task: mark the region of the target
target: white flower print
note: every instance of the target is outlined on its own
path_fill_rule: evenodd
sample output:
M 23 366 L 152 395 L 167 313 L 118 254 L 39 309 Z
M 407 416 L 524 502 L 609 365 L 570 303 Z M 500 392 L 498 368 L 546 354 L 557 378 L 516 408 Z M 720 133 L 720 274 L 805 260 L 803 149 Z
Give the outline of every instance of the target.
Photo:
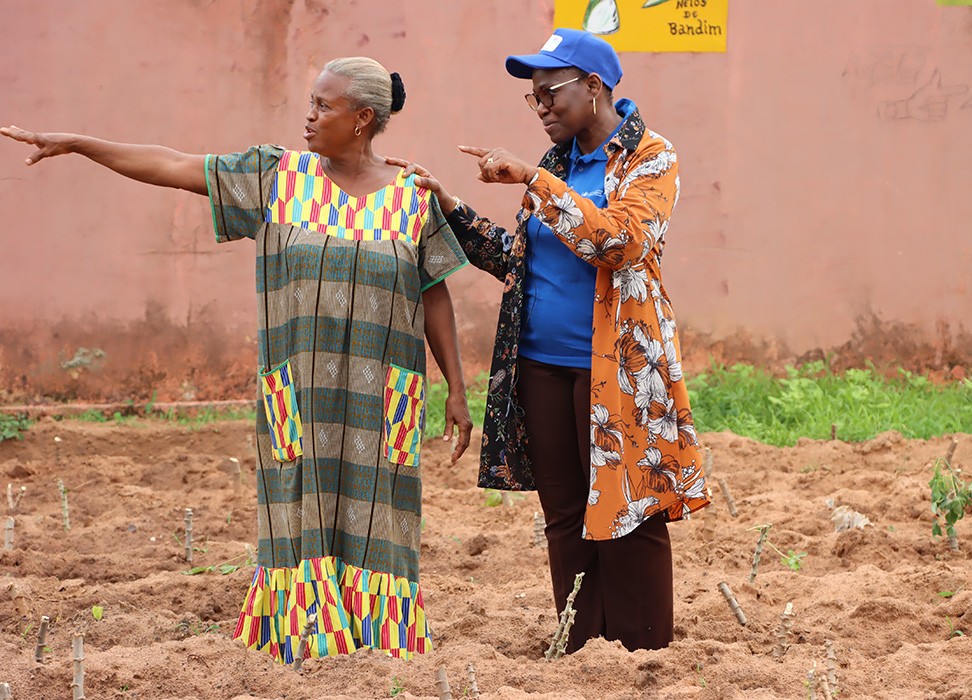
M 632 298 L 641 304 L 647 300 L 648 290 L 647 286 L 648 280 L 647 272 L 643 269 L 636 269 L 628 268 L 615 271 L 612 276 L 613 288 L 619 290 L 619 305 Z
M 667 399 L 666 377 L 668 372 L 667 366 L 667 358 L 663 361 L 665 354 L 662 344 L 652 338 L 645 338 L 641 343 L 645 351 L 647 366 L 636 375 L 637 383 L 635 394 L 635 405 L 641 412 L 641 419 L 638 423 L 644 425 L 648 420 L 648 413 L 653 402 L 661 402 Z M 636 332 L 641 330 L 637 327 Z
M 681 364 L 679 360 L 674 342 L 669 339 L 664 342 L 665 353 L 667 361 L 669 377 L 670 381 L 674 383 L 682 380 L 683 377 Z
M 636 179 L 644 177 L 657 177 L 668 172 L 677 160 L 674 150 L 669 149 L 660 152 L 653 158 L 642 162 L 628 173 L 625 177 L 620 186 L 619 191 L 620 196 L 624 197 L 628 188 Z
M 683 500 L 705 498 L 705 488 L 706 482 L 705 478 L 699 477 L 686 489 L 682 490 L 679 494 Z
M 648 228 L 646 232 L 648 235 L 650 240 L 656 244 L 659 241 L 663 241 L 668 227 L 668 220 L 663 220 L 659 218 L 648 220 Z
M 588 502 L 588 506 L 595 506 L 598 504 L 600 497 L 600 490 L 595 489 L 594 486 L 597 476 L 597 468 L 592 464 L 590 471 L 590 484 Z
M 650 280 L 650 285 L 651 295 L 653 299 L 657 299 L 661 298 L 661 290 L 660 281 L 654 278 Z M 657 310 L 657 304 L 656 307 Z
M 613 538 L 619 538 L 633 531 L 646 519 L 648 510 L 660 502 L 656 497 L 650 496 L 635 500 L 631 497 L 630 479 L 625 471 L 622 488 L 626 503 L 626 507 L 616 518 L 613 525 Z
M 526 193 L 531 203 L 532 209 L 535 211 L 539 209 L 542 204 L 542 200 L 540 196 L 531 189 L 533 188 L 528 188 Z
M 565 192 L 563 196 L 552 195 L 551 199 L 554 207 L 557 211 L 558 216 L 557 221 L 553 222 L 552 228 L 558 233 L 563 235 L 569 233 L 574 229 L 583 223 L 584 219 L 581 211 L 574 201 L 569 192 Z
M 666 342 L 672 341 L 675 335 L 676 329 L 676 320 L 664 312 L 661 300 L 656 299 L 655 304 L 655 310 L 661 332 L 662 340 Z M 667 301 L 664 305 L 667 306 Z
M 660 403 L 656 402 L 650 411 L 651 415 L 655 416 L 648 421 L 648 427 L 650 435 L 660 437 L 670 443 L 674 443 L 678 437 L 678 429 L 677 412 L 675 408 L 673 399 L 668 398 L 664 405 L 664 412 L 658 416 Z
M 591 439 L 591 460 L 592 468 L 601 466 L 618 464 L 621 458 L 618 449 L 622 443 L 622 433 L 617 428 L 616 423 L 612 422 L 608 409 L 603 404 L 596 404 L 592 406 Z M 592 474 L 592 485 L 594 478 Z

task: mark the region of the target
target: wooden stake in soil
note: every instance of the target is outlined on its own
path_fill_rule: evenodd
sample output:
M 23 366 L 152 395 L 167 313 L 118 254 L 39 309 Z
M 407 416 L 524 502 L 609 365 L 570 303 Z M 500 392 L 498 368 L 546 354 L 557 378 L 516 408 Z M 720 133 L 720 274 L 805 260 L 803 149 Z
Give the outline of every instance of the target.
M 439 700 L 453 700 L 453 698 L 446 673 L 445 667 L 439 667 L 437 674 L 437 688 L 439 695 Z
M 0 700 L 12 700 L 12 696 L 9 684 L 5 683 L 0 683 Z
M 706 477 L 712 476 L 712 462 L 713 464 L 712 452 L 710 448 L 706 446 L 704 449 L 704 473 Z
M 543 546 L 546 542 L 545 533 L 545 522 L 543 517 L 539 512 L 535 512 L 533 518 L 533 534 L 532 545 L 535 547 Z
M 767 525 L 760 527 L 760 532 L 754 553 L 751 570 L 749 578 L 750 583 L 754 582 L 759 564 L 762 550 L 764 544 L 769 530 L 772 526 L 772 524 L 767 524 Z
M 837 663 L 833 640 L 825 640 L 825 644 L 827 663 L 827 679 L 832 692 L 835 694 L 839 692 L 836 673 Z
M 952 459 L 958 443 L 957 439 L 952 438 L 946 453 L 944 460 L 947 466 L 951 469 L 952 463 Z M 950 549 L 953 551 L 959 551 L 959 545 L 957 537 L 954 533 L 948 536 Z
M 777 635 L 777 643 L 773 651 L 773 657 L 778 661 L 782 662 L 784 655 L 789 647 L 788 638 L 792 626 L 793 610 L 792 602 L 788 602 L 781 616 L 780 623 Z
M 15 522 L 13 517 L 8 517 L 4 529 L 4 550 L 8 551 L 13 550 L 14 540 L 14 532 Z
M 193 519 L 192 509 L 186 508 L 184 511 L 185 537 L 185 560 L 190 563 L 193 561 L 192 534 L 193 530 L 192 525 L 192 517 Z
M 810 670 L 808 671 L 806 683 L 808 691 L 807 696 L 809 700 L 816 700 L 816 661 L 814 661 Z
M 735 518 L 738 515 L 736 507 L 727 482 L 725 478 L 721 478 L 716 479 L 719 486 L 727 503 L 728 508 L 731 516 Z
M 730 608 L 740 625 L 745 626 L 747 622 L 745 614 L 738 603 L 738 602 L 725 581 L 718 583 L 718 588 L 727 602 Z
M 946 453 L 945 457 L 945 461 L 950 468 L 952 465 L 952 458 L 956 449 L 958 444 L 958 440 L 956 438 L 952 438 Z
M 58 487 L 61 495 L 62 515 L 63 526 L 65 530 L 70 530 L 71 526 L 70 521 L 67 490 L 62 480 L 58 479 Z
M 294 668 L 296 672 L 300 671 L 308 645 L 310 636 L 316 624 L 317 618 L 317 614 L 310 614 L 307 618 L 301 633 L 298 649 L 294 661 Z
M 467 664 L 467 674 L 469 686 L 469 694 L 474 700 L 480 698 L 480 691 L 479 691 L 475 675 L 475 670 L 473 664 Z
M 15 513 L 19 506 L 20 502 L 26 491 L 26 486 L 21 486 L 15 495 L 12 482 L 7 484 L 7 498 L 9 510 L 11 514 Z
M 49 616 L 42 616 L 39 629 L 37 643 L 35 649 L 35 661 L 39 663 L 44 661 L 44 651 L 46 644 L 46 639 L 49 627 Z
M 574 622 L 576 611 L 573 607 L 573 603 L 580 589 L 585 572 L 581 572 L 576 575 L 573 589 L 567 598 L 565 608 L 561 614 L 557 630 L 545 655 L 547 661 L 555 660 L 563 656 L 565 652 L 570 630 Z
M 85 700 L 84 687 L 84 660 L 83 635 L 77 633 L 73 639 L 73 659 L 74 677 L 71 685 L 73 692 L 73 700 Z
M 824 696 L 824 700 L 833 700 L 833 696 L 827 679 L 825 675 L 820 675 L 819 678 L 820 684 L 823 691 Z
M 831 428 L 831 438 L 830 438 L 832 441 L 837 439 L 837 425 L 832 423 Z

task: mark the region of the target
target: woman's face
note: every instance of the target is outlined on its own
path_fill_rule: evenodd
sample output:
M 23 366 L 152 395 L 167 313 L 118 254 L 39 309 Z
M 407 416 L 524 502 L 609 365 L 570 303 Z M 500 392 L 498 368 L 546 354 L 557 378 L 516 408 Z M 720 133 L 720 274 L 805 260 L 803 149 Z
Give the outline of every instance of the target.
M 359 137 L 353 132 L 360 122 L 359 118 L 363 110 L 355 110 L 344 95 L 351 79 L 324 71 L 315 79 L 310 98 L 310 107 L 305 117 L 305 125 L 304 136 L 309 150 L 325 156 L 341 152 L 356 139 L 365 138 L 364 133 Z
M 570 140 L 593 122 L 592 93 L 586 76 L 577 68 L 562 68 L 564 69 L 536 70 L 532 74 L 533 91 L 540 103 L 537 109 L 537 113 L 549 138 L 555 143 L 562 143 Z

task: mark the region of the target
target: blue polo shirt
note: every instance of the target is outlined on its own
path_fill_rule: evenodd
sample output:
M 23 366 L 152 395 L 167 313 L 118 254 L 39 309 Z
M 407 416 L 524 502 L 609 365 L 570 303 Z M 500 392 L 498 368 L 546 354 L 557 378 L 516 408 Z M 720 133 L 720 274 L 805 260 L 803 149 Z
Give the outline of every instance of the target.
M 595 290 L 596 268 L 578 257 L 543 223 L 531 215 L 526 226 L 527 241 L 526 272 L 524 283 L 524 320 L 519 343 L 519 353 L 527 358 L 552 365 L 591 369 L 593 319 L 593 302 Z M 566 183 L 572 190 L 601 208 L 607 207 L 604 185 L 608 157 L 604 148 L 619 128 L 598 147 L 588 154 L 580 153 L 575 139 L 573 143 Z M 622 99 L 614 106 L 623 120 L 636 108 L 630 100 Z

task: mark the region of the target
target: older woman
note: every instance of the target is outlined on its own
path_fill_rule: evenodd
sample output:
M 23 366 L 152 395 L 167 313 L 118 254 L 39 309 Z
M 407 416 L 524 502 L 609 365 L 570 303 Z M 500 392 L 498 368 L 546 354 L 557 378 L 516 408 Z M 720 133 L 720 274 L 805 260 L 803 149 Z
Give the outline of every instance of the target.
M 553 144 L 536 168 L 503 149 L 459 148 L 479 159 L 481 181 L 528 186 L 512 235 L 447 193 L 427 171 L 416 166 L 422 185 L 434 191 L 470 261 L 504 282 L 483 434 L 480 486 L 503 489 L 537 489 L 545 517 L 552 582 L 558 611 L 562 610 L 577 573 L 586 572 L 574 606 L 577 611 L 567 650 L 574 651 L 595 635 L 620 640 L 628 649 L 664 647 L 673 636 L 672 556 L 666 525 L 707 504 L 700 454 L 681 368 L 675 318 L 661 279 L 661 260 L 670 217 L 678 196 L 677 160 L 671 143 L 648 129 L 631 100 L 614 101 L 612 92 L 622 76 L 620 61 L 608 43 L 584 31 L 557 29 L 536 55 L 509 56 L 505 67 L 514 77 L 533 80 L 526 98 Z
M 453 462 L 468 446 L 470 428 L 451 301 L 444 279 L 467 262 L 432 195 L 411 177 L 374 154 L 371 143 L 403 105 L 405 94 L 400 78 L 369 58 L 346 58 L 329 62 L 314 82 L 304 130 L 305 152 L 264 145 L 231 155 L 188 155 L 160 147 L 118 144 L 72 134 L 37 134 L 6 126 L 0 134 L 37 146 L 27 165 L 55 155 L 77 152 L 129 178 L 209 196 L 217 242 L 247 238 L 255 241 L 259 320 L 260 408 L 257 418 L 257 466 L 259 562 L 234 636 L 284 663 L 292 662 L 308 616 L 316 614 L 307 656 L 319 657 L 373 647 L 406 658 L 430 648 L 418 566 L 421 519 L 420 445 L 424 412 L 425 337 L 448 383 L 446 440 L 459 428 Z

